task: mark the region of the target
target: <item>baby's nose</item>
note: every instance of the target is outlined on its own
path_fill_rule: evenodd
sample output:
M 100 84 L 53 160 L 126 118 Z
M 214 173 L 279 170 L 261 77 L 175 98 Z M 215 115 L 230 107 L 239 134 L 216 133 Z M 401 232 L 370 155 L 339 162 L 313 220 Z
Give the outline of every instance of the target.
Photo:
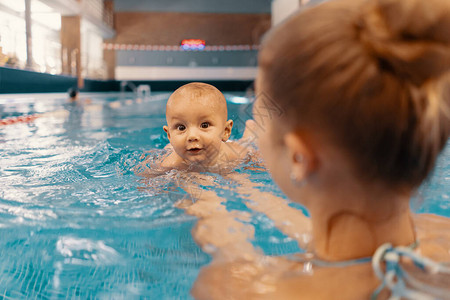
M 197 130 L 193 129 L 190 129 L 188 132 L 188 140 L 189 142 L 198 141 L 199 137 Z

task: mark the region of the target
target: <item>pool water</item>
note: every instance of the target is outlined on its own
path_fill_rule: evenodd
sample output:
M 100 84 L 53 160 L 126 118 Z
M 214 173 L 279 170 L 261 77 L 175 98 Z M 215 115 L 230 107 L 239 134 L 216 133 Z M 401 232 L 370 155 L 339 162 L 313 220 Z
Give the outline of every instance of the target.
M 137 299 L 145 297 L 153 299 L 191 299 L 189 292 L 201 267 L 209 263 L 212 258 L 197 246 L 191 235 L 196 219 L 174 205 L 186 197 L 186 192 L 175 186 L 169 175 L 150 179 L 137 176 L 132 170 L 143 160 L 142 154 L 158 156 L 168 141 L 161 127 L 165 124 L 165 103 L 169 94 L 161 93 L 141 101 L 129 94 L 101 94 L 81 95 L 81 99 L 90 97 L 91 103 L 84 106 L 68 104 L 64 96 L 51 94 L 4 96 L 0 98 L 0 119 L 35 114 L 40 117 L 30 122 L 20 122 L 0 127 L 0 298 L 46 298 L 57 299 L 74 298 Z M 265 215 L 251 210 L 243 204 L 246 200 L 231 188 L 229 182 L 219 175 L 211 175 L 216 193 L 227 199 L 226 206 L 228 210 L 246 211 L 250 216 L 247 222 L 256 229 L 253 244 L 269 255 L 277 255 L 301 251 L 296 242 L 281 233 Z M 412 201 L 413 210 L 420 212 L 430 212 L 450 217 L 450 146 L 440 156 L 438 167 L 429 181 L 421 187 L 420 196 Z M 231 138 L 239 138 L 243 132 L 245 121 L 251 117 L 251 102 L 240 94 L 227 94 L 229 117 L 235 121 Z M 265 171 L 253 171 L 241 164 L 236 171 L 248 175 L 250 180 L 264 183 L 266 191 L 284 197 Z

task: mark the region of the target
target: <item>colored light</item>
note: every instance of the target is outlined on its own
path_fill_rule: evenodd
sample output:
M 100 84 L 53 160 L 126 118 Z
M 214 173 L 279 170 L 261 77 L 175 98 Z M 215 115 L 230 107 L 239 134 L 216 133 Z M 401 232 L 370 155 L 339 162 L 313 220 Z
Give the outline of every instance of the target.
M 184 50 L 204 50 L 205 48 L 205 42 L 204 40 L 196 39 L 183 39 L 181 43 L 181 49 Z

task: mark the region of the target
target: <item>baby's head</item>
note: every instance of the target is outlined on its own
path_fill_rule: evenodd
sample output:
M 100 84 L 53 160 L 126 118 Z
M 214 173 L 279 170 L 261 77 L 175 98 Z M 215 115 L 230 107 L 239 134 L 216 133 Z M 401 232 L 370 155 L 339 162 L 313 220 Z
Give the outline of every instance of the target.
M 390 0 L 367 1 L 363 0 L 339 0 L 326 2 L 299 12 L 274 29 L 266 36 L 259 54 L 259 68 L 256 86 L 258 95 L 265 95 L 266 106 L 273 102 L 284 112 L 263 134 L 270 134 L 261 150 L 264 157 L 280 157 L 289 142 L 283 139 L 287 133 L 293 133 L 307 140 L 315 135 L 341 151 L 350 161 L 355 177 L 369 183 L 379 181 L 391 187 L 417 187 L 433 168 L 436 158 L 448 139 L 450 130 L 449 112 L 450 90 L 447 79 L 450 68 L 450 1 L 432 0 L 410 0 L 406 1 Z M 283 173 L 289 173 L 291 167 L 286 163 Z M 274 169 L 282 163 L 274 159 Z M 297 161 L 293 157 L 292 166 Z
M 222 143 L 228 140 L 230 136 L 233 123 L 232 119 L 227 121 L 227 107 L 225 97 L 218 89 L 211 85 L 198 82 L 194 82 L 182 86 L 175 91 L 170 97 L 166 106 L 166 116 L 167 124 L 164 129 L 174 150 L 182 159 L 188 163 L 196 162 L 208 165 L 213 164 L 217 161 Z

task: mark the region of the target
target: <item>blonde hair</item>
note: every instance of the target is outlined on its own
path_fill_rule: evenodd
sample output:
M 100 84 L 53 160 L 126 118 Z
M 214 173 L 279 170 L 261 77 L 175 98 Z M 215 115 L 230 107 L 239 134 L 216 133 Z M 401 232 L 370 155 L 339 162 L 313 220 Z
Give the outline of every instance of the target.
M 267 94 L 279 104 L 285 113 L 284 117 L 293 130 L 303 127 L 324 132 L 353 159 L 354 164 L 362 178 L 383 180 L 392 185 L 418 186 L 434 166 L 436 158 L 448 139 L 450 130 L 450 88 L 449 84 L 450 56 L 450 0 L 338 0 L 324 3 L 298 13 L 271 31 L 265 39 L 259 55 L 259 65 Z
M 211 95 L 222 101 L 226 102 L 226 100 L 223 94 L 217 88 L 212 85 L 200 82 L 191 82 L 180 87 L 174 91 L 172 95 L 177 95 L 181 94 L 184 95 L 188 94 L 189 96 L 200 97 L 206 95 Z

